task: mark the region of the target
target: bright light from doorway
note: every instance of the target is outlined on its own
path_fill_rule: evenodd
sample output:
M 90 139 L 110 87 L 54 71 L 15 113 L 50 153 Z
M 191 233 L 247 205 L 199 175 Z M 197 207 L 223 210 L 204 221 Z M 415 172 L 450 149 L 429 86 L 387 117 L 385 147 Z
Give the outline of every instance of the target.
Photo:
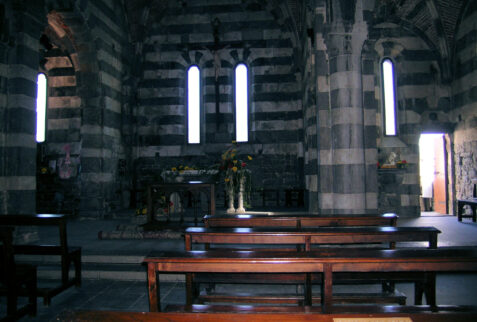
M 421 134 L 419 142 L 420 168 L 420 176 L 422 192 L 422 198 L 433 198 L 433 185 L 435 177 L 435 138 L 442 138 L 444 134 L 440 133 L 438 134 Z

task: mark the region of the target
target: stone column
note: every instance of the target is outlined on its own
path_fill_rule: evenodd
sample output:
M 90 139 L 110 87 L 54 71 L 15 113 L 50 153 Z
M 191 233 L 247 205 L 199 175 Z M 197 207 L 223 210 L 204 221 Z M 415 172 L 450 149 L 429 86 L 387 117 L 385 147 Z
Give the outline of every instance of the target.
M 319 166 L 320 180 L 319 205 L 321 213 L 350 214 L 367 213 L 366 190 L 366 162 L 364 140 L 364 116 L 362 92 L 361 57 L 362 46 L 367 36 L 366 24 L 360 18 L 360 1 L 349 8 L 340 8 L 341 1 L 332 1 L 334 15 L 332 18 L 330 31 L 326 36 L 326 42 L 329 60 L 329 104 L 327 110 L 320 106 L 319 122 L 320 126 L 319 141 Z
M 6 2 L 5 7 L 5 15 L 3 25 L 9 27 L 0 29 L 0 63 L 3 67 L 0 71 L 1 82 L 0 87 L 0 136 L 0 161 L 0 212 L 13 214 L 22 213 L 36 213 L 36 168 L 37 144 L 35 139 L 36 125 L 36 85 L 39 63 L 39 38 L 47 20 L 39 21 L 35 16 L 13 4 Z M 39 12 L 41 17 L 42 9 L 40 2 L 31 4 L 30 10 Z

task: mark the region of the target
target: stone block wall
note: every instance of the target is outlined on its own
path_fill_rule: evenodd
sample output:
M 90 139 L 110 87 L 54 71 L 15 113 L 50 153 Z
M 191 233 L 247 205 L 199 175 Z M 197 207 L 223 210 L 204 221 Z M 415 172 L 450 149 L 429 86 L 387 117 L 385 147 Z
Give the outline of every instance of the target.
M 452 116 L 456 123 L 454 134 L 454 150 L 455 176 L 455 190 L 456 198 L 468 198 L 473 196 L 473 185 L 477 183 L 477 69 L 477 55 L 475 49 L 477 45 L 477 28 L 475 24 L 477 17 L 477 3 L 470 1 L 464 13 L 462 22 L 457 33 L 456 42 L 456 62 L 455 79 L 453 85 L 453 94 L 454 108 Z
M 39 57 L 38 48 L 39 31 L 45 20 L 35 14 L 43 10 L 39 3 L 33 3 L 24 10 L 20 11 L 18 6 L 13 6 L 11 2 L 1 3 L 3 15 L 2 19 L 3 23 L 0 36 L 0 159 L 0 213 L 29 213 L 35 211 L 36 176 L 36 149 L 35 134 L 36 113 L 35 109 L 36 95 L 36 81 Z
M 170 3 L 160 20 L 152 20 L 143 45 L 143 72 L 138 91 L 139 105 L 135 111 L 138 126 L 133 155 L 137 156 L 136 162 L 137 187 L 150 177 L 179 164 L 199 167 L 208 167 L 220 161 L 221 154 L 235 138 L 234 97 L 234 68 L 239 63 L 245 63 L 249 69 L 250 84 L 249 89 L 249 142 L 239 144 L 240 153 L 255 158 L 248 164 L 254 175 L 254 184 L 257 188 L 271 185 L 275 187 L 303 187 L 303 178 L 296 171 L 303 168 L 303 150 L 302 146 L 303 126 L 300 77 L 295 65 L 295 52 L 292 32 L 278 22 L 265 3 L 237 1 L 228 1 L 217 7 L 207 2 Z M 201 104 L 202 136 L 200 145 L 187 145 L 187 70 L 192 65 L 197 65 L 201 72 Z M 219 21 L 217 35 L 219 43 L 214 43 L 214 28 L 211 23 L 216 17 Z M 219 89 L 219 101 L 218 114 L 216 107 L 216 81 Z
M 379 212 L 393 211 L 402 216 L 418 216 L 420 212 L 419 151 L 419 138 L 421 133 L 437 132 L 444 133 L 449 133 L 453 127 L 449 117 L 450 105 L 450 87 L 443 79 L 439 59 L 428 45 L 418 35 L 396 24 L 388 23 L 382 23 L 375 26 L 370 33 L 374 43 L 373 47 L 377 56 L 374 62 L 375 86 L 374 94 L 377 100 L 376 124 L 378 125 L 378 152 L 377 161 L 381 164 L 385 163 L 387 158 L 391 152 L 398 154 L 401 160 L 406 160 L 408 165 L 406 169 L 395 171 L 378 171 L 379 193 Z M 384 136 L 383 131 L 382 95 L 381 72 L 380 61 L 387 56 L 394 61 L 396 77 L 397 112 L 398 134 L 395 138 L 388 138 Z
M 69 2 L 45 1 L 32 2 L 26 7 L 5 7 L 5 16 L 11 26 L 1 30 L 13 32 L 2 38 L 8 42 L 2 44 L 2 84 L 4 99 L 1 108 L 5 115 L 2 119 L 2 138 L 12 138 L 11 142 L 2 140 L 0 185 L 2 213 L 51 211 L 99 217 L 113 209 L 123 206 L 121 188 L 128 185 L 118 173 L 118 161 L 127 159 L 122 137 L 123 117 L 129 115 L 123 112 L 122 78 L 127 71 L 130 50 L 124 10 L 121 2 L 110 0 Z M 38 146 L 35 141 L 36 117 L 36 80 L 38 72 L 44 72 L 48 78 L 48 101 L 46 142 Z M 68 158 L 71 165 L 75 166 L 74 175 L 68 178 L 60 177 L 58 165 Z M 52 167 L 46 174 L 40 171 Z M 56 162 L 56 168 L 50 161 Z

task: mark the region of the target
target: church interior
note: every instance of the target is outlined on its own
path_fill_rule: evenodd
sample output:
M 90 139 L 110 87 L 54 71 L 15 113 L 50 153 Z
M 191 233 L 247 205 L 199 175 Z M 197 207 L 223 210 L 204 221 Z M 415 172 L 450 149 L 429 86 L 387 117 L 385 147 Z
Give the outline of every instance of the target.
M 309 246 L 309 240 L 338 228 L 340 241 L 330 242 L 352 260 L 348 249 L 353 241 L 375 249 L 378 234 L 399 257 L 401 249 L 419 248 L 420 260 L 429 260 L 427 276 L 413 263 L 391 266 L 377 249 L 372 258 L 382 260 L 381 270 L 401 270 L 387 286 L 398 306 L 434 308 L 436 304 L 474 305 L 477 276 L 477 1 L 471 0 L 0 0 L 0 229 L 4 254 L 16 253 L 0 262 L 7 273 L 11 267 L 37 267 L 35 272 L 21 278 L 22 293 L 5 278 L 0 281 L 0 317 L 46 322 L 69 310 L 64 320 L 89 320 L 82 316 L 73 317 L 72 310 L 143 312 L 167 309 L 165 304 L 186 305 L 167 318 L 179 321 L 181 315 L 196 310 L 206 315 L 186 315 L 183 320 L 207 318 L 203 305 L 219 300 L 196 296 L 202 262 L 174 274 L 160 274 L 162 262 L 201 250 L 209 260 L 224 261 L 222 271 L 214 267 L 209 273 L 227 273 L 225 262 L 238 255 L 246 236 L 226 236 L 239 251 L 212 250 L 206 237 L 192 237 L 196 232 L 231 234 L 233 229 L 256 233 L 265 245 L 272 255 L 285 235 L 310 234 L 297 251 L 310 260 L 328 256 L 336 261 L 321 245 Z M 275 265 L 278 274 L 293 268 L 307 276 L 303 285 L 285 285 L 300 295 L 297 306 L 274 299 L 273 307 L 292 307 L 295 314 L 335 313 L 369 314 L 359 305 L 339 311 L 338 300 L 331 300 L 334 290 L 354 291 L 358 283 L 337 283 L 346 273 L 375 284 L 379 269 L 363 265 L 358 275 L 349 264 L 318 264 L 323 281 L 315 281 L 304 262 Z M 460 307 L 447 318 L 463 321 L 477 319 L 477 307 Z M 27 283 L 32 276 L 43 284 L 60 279 L 60 288 L 44 293 Z M 415 314 L 414 321 L 439 319 L 423 309 L 395 314 Z M 336 273 L 336 288 L 325 278 L 327 266 L 348 271 Z M 267 269 L 243 264 L 232 268 L 252 275 Z M 454 267 L 444 260 L 446 247 L 457 247 Z M 187 237 L 204 244 L 202 248 L 187 249 Z M 266 278 L 255 285 L 265 291 L 275 285 Z M 161 275 L 162 293 L 154 294 L 155 275 Z M 293 221 L 292 225 L 268 222 L 263 217 Z M 369 221 L 384 217 L 396 220 L 388 224 Z M 62 244 L 54 248 L 36 247 L 46 242 Z M 231 218 L 250 219 L 236 224 L 224 223 Z M 233 305 L 250 304 L 234 295 Z M 365 305 L 386 300 L 366 297 Z M 418 301 L 418 291 L 424 292 L 424 305 Z M 16 306 L 25 305 L 26 316 Z M 20 301 L 11 308 L 10 298 Z M 24 294 L 39 294 L 34 300 Z M 355 235 L 344 238 L 352 228 Z M 41 269 L 45 263 L 56 268 Z M 9 272 L 19 276 L 20 268 Z M 236 294 L 253 287 L 247 285 Z

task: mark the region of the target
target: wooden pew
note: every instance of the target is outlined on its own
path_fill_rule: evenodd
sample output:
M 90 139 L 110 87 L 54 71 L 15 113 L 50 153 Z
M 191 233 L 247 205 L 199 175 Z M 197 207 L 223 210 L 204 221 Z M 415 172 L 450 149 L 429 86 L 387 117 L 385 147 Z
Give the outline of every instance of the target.
M 277 246 L 287 246 L 291 244 L 298 244 L 297 248 L 306 251 L 312 250 L 312 245 L 333 244 L 390 243 L 393 249 L 395 242 L 426 241 L 429 248 L 437 248 L 437 237 L 440 231 L 433 227 L 361 227 L 327 227 L 295 229 L 297 228 L 203 228 L 195 227 L 187 228 L 185 232 L 185 250 L 192 250 L 192 244 L 203 243 L 208 250 L 210 244 L 247 244 L 252 247 L 257 245 L 270 244 Z M 294 279 L 287 275 L 256 275 L 216 274 L 200 274 L 193 276 L 187 273 L 187 278 L 192 280 L 188 283 L 193 289 L 187 289 L 187 299 L 197 298 L 197 287 L 197 283 L 285 283 L 299 284 L 304 280 L 304 276 L 297 275 Z M 421 304 L 425 285 L 426 294 L 428 302 L 435 304 L 435 297 L 432 291 L 434 279 L 421 273 L 415 274 L 374 274 L 340 274 L 341 283 L 346 284 L 352 282 L 368 283 L 378 281 L 383 283 L 390 280 L 409 281 L 416 283 L 415 294 L 416 303 Z M 203 293 L 198 297 L 199 302 L 222 301 L 232 301 L 288 303 L 302 302 L 304 298 L 297 296 L 268 296 L 248 294 L 217 294 Z M 365 301 L 380 302 L 396 302 L 405 305 L 405 297 L 401 294 L 395 292 L 394 287 L 384 283 L 384 292 L 377 294 L 341 294 L 340 301 L 351 302 L 361 302 Z M 316 276 L 311 276 L 315 282 L 320 282 Z M 262 248 L 255 248 L 255 250 L 265 250 Z M 318 297 L 313 301 L 319 301 Z
M 249 214 L 235 215 L 206 215 L 203 219 L 205 227 L 209 228 L 216 227 L 294 227 L 298 228 L 307 227 L 338 226 L 397 226 L 398 215 L 391 213 L 371 215 L 367 214 L 357 215 L 329 215 L 307 214 L 288 214 L 266 215 L 257 214 L 253 215 Z
M 395 248 L 395 242 L 410 242 L 423 241 L 427 242 L 429 248 L 437 248 L 437 237 L 440 231 L 433 227 L 364 227 L 354 226 L 352 227 L 342 227 L 296 228 L 230 228 L 213 228 L 191 227 L 186 229 L 185 234 L 185 246 L 186 250 L 192 250 L 193 243 L 216 244 L 273 244 L 277 245 L 294 244 L 298 244 L 302 246 L 304 250 L 310 251 L 313 244 L 330 244 L 391 243 L 391 248 Z
M 321 307 L 323 313 L 332 313 L 334 309 L 332 292 L 333 288 L 333 274 L 341 272 L 446 272 L 477 271 L 477 249 L 473 247 L 443 247 L 436 249 L 399 249 L 389 250 L 367 249 L 353 249 L 339 248 L 296 253 L 275 251 L 217 251 L 151 252 L 144 260 L 148 268 L 148 289 L 150 312 L 157 312 L 161 310 L 160 301 L 160 291 L 158 273 L 205 273 L 303 273 L 307 275 L 304 291 L 305 305 L 311 306 L 312 292 L 311 273 L 323 273 L 323 278 L 321 292 L 322 303 Z
M 35 316 L 37 311 L 37 298 L 36 294 L 37 288 L 37 274 L 35 266 L 24 264 L 16 264 L 14 257 L 12 239 L 13 227 L 0 227 L 0 294 L 4 295 L 7 299 L 7 305 L 6 316 L 0 318 L 2 320 L 16 320 L 25 315 Z M 18 298 L 22 289 L 28 297 L 28 302 L 22 306 L 18 308 Z
M 55 226 L 58 228 L 59 240 L 58 244 L 29 244 L 13 245 L 14 253 L 25 255 L 55 255 L 60 256 L 61 264 L 61 283 L 57 287 L 45 288 L 37 288 L 37 294 L 43 297 L 45 305 L 51 304 L 51 298 L 66 289 L 74 285 L 78 287 L 81 285 L 81 247 L 68 246 L 67 239 L 66 216 L 59 214 L 33 214 L 29 215 L 25 214 L 17 215 L 9 214 L 7 215 L 0 215 L 0 226 Z M 72 263 L 75 268 L 75 274 L 71 279 L 69 276 L 69 270 Z
M 245 307 L 241 306 L 227 307 L 225 312 L 209 312 L 212 308 L 208 306 L 195 306 L 192 312 L 136 312 L 114 311 L 67 311 L 63 312 L 58 316 L 57 321 L 67 321 L 88 322 L 92 321 L 113 322 L 128 322 L 132 321 L 139 322 L 153 321 L 164 322 L 188 322 L 245 321 L 264 321 L 275 322 L 279 321 L 290 322 L 303 322 L 307 321 L 324 322 L 349 321 L 380 321 L 399 322 L 403 321 L 424 322 L 473 322 L 477 320 L 477 308 L 471 307 L 462 309 L 448 306 L 442 307 L 440 311 L 436 312 L 427 307 L 422 307 L 416 308 L 407 313 L 400 312 L 394 308 L 388 308 L 388 312 L 369 314 L 365 313 L 351 314 L 322 314 L 308 310 L 297 310 L 293 312 L 272 313 L 268 312 L 254 312 L 250 306 Z M 241 316 L 237 314 L 246 314 L 246 316 Z

